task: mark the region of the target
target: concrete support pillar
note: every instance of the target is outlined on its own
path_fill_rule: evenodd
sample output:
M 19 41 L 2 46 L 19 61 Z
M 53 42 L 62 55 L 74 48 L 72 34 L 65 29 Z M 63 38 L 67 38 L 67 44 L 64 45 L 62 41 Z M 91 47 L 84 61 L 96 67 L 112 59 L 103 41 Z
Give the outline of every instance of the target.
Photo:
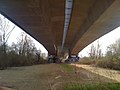
M 71 51 L 72 50 L 68 49 L 68 56 L 69 54 L 68 58 L 68 62 L 71 62 Z
M 68 56 L 69 54 L 68 58 L 71 58 L 71 51 L 72 50 L 68 49 Z

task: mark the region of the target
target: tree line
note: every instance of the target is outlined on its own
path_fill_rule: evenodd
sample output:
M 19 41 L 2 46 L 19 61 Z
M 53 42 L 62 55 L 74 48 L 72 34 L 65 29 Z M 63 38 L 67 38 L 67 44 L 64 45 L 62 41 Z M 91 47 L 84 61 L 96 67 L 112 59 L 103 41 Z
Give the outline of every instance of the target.
M 10 22 L 4 17 L 0 17 L 0 69 L 4 69 L 8 67 L 17 66 L 31 65 L 36 64 L 44 63 L 47 61 L 42 58 L 44 57 L 41 57 L 41 50 L 37 50 L 37 47 L 36 49 L 35 45 L 29 36 L 25 33 L 24 32 L 22 33 L 21 34 L 18 38 L 17 43 L 14 43 L 13 41 L 12 45 L 8 45 L 8 40 L 12 32 L 15 28 L 15 26 L 12 26 L 12 28 L 10 28 Z
M 88 52 L 88 57 L 83 57 L 81 61 L 80 62 L 80 63 L 87 64 L 91 64 L 92 65 L 101 67 L 106 68 L 120 70 L 120 39 L 117 40 L 112 44 L 107 47 L 105 54 L 102 53 L 102 51 L 101 46 L 99 42 L 98 41 L 96 46 L 92 44 Z

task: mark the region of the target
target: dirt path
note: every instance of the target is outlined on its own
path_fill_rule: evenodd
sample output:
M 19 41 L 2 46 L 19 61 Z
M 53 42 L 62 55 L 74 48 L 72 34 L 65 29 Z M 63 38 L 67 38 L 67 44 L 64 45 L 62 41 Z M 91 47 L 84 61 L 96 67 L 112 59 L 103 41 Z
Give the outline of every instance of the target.
M 1 90 L 11 90 L 13 89 L 1 86 L 0 89 Z
M 14 90 L 49 90 L 47 89 L 51 88 L 51 83 L 54 83 L 53 80 L 56 76 L 57 78 L 57 72 L 59 72 L 59 66 L 52 64 L 48 64 L 50 65 L 37 65 L 33 66 L 21 67 L 16 67 L 5 70 L 1 70 L 0 73 L 0 83 L 1 85 L 9 87 L 14 88 Z
M 76 74 L 74 70 L 70 72 L 66 71 L 60 64 L 47 64 L 45 65 L 38 65 L 32 66 L 20 67 L 16 67 L 10 68 L 6 70 L 0 70 L 0 86 L 4 86 L 10 88 L 12 88 L 12 90 L 61 90 L 60 87 L 67 83 L 81 83 L 79 84 L 90 83 L 107 82 L 111 81 L 110 79 L 103 77 L 86 70 L 82 68 L 77 69 L 78 71 Z M 9 89 L 4 89 L 7 90 L 11 90 Z M 1 88 L 0 90 L 2 90 Z
M 106 77 L 110 79 L 112 79 L 118 82 L 120 82 L 120 71 L 107 69 L 95 67 L 88 65 L 72 64 L 70 65 L 74 65 L 75 67 L 75 65 L 80 68 L 80 67 L 85 69 L 96 74 L 98 74 L 102 76 Z

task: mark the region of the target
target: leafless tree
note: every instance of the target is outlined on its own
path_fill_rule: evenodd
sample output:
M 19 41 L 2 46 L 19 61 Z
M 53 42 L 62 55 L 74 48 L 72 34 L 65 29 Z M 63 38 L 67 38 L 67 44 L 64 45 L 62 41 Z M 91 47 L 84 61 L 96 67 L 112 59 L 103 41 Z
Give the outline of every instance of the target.
M 22 33 L 20 38 L 18 39 L 17 46 L 19 55 L 24 56 L 28 56 L 28 57 L 32 55 L 35 55 L 37 51 L 36 47 L 35 46 L 35 45 L 31 39 L 27 34 L 23 33 Z
M 88 53 L 90 58 L 94 59 L 98 59 L 102 57 L 102 51 L 100 47 L 102 46 L 100 44 L 98 40 L 97 45 L 93 45 L 93 43 L 90 48 L 89 53 Z
M 1 41 L 0 45 L 2 46 L 2 51 L 5 55 L 6 51 L 7 42 L 10 36 L 12 31 L 14 30 L 15 26 L 15 24 L 11 29 L 10 27 L 10 23 L 5 17 L 1 16 L 0 17 L 0 43 Z
M 113 58 L 120 59 L 120 40 L 119 38 L 116 42 L 108 46 L 107 49 L 106 56 L 109 57 Z

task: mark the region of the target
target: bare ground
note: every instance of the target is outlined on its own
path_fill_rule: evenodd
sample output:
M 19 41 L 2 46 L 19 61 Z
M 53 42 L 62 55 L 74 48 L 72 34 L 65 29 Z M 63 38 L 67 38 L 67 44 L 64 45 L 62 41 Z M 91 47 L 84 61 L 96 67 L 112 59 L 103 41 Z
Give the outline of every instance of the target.
M 61 90 L 60 88 L 65 84 L 69 83 L 73 84 L 74 83 L 85 84 L 90 83 L 111 82 L 115 82 L 112 80 L 107 78 L 96 74 L 82 68 L 77 68 L 77 72 L 76 74 L 74 70 L 71 72 L 66 71 L 60 64 L 47 64 L 45 65 L 37 65 L 33 66 L 19 67 L 8 68 L 7 70 L 0 70 L 0 86 L 9 87 L 7 88 L 12 88 L 12 90 Z M 5 90 L 11 90 L 9 89 L 2 89 Z M 2 90 L 1 88 L 0 90 Z

